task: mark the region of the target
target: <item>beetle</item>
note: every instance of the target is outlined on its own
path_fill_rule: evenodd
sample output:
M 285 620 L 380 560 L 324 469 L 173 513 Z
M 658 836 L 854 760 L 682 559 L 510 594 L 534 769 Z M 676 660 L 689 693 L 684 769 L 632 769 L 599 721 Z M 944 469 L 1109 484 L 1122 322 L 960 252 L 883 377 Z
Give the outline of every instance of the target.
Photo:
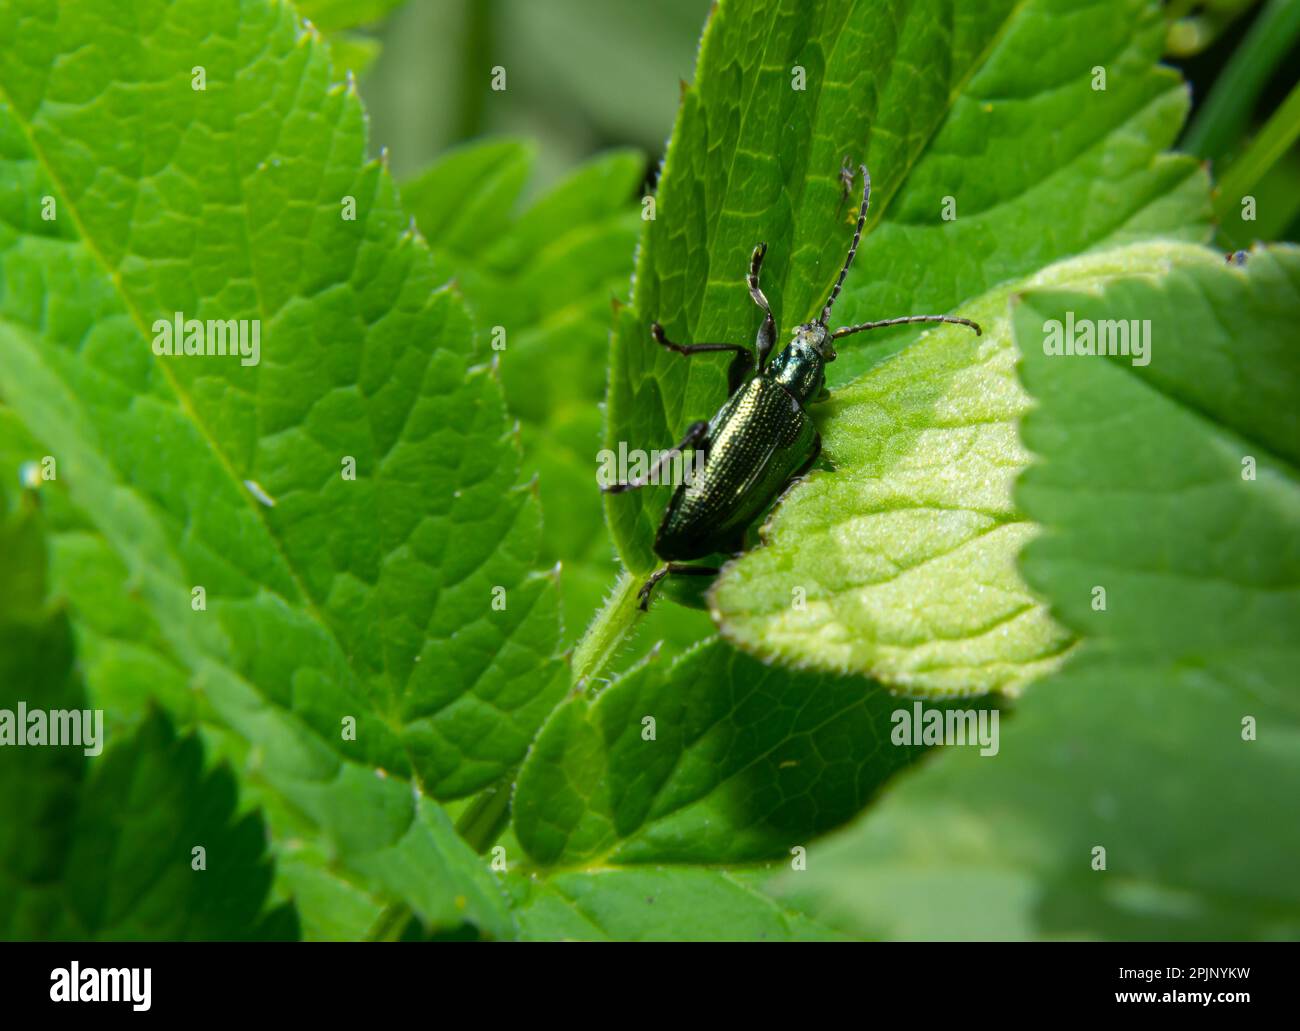
M 981 334 L 980 325 L 968 319 L 944 315 L 911 315 L 829 330 L 830 314 L 857 252 L 870 201 L 871 182 L 866 166 L 862 164 L 863 194 L 850 249 L 818 319 L 796 327 L 789 345 L 768 364 L 776 339 L 776 323 L 759 281 L 767 244 L 759 243 L 752 253 L 746 281 L 751 298 L 764 315 L 753 347 L 727 343 L 680 344 L 669 340 L 658 322 L 651 323 L 651 336 L 661 346 L 680 355 L 730 351 L 735 354 L 728 371 L 728 399 L 710 420 L 692 422 L 681 442 L 662 456 L 643 476 L 602 486 L 603 493 L 620 493 L 658 482 L 658 472 L 688 450 L 704 452 L 701 470 L 676 487 L 656 533 L 653 551 L 666 563 L 652 574 L 638 593 L 640 609 L 647 609 L 654 586 L 667 575 L 716 576 L 719 567 L 684 563 L 720 553 L 741 553 L 749 526 L 781 494 L 812 467 L 821 452 L 821 439 L 806 406 L 825 397 L 825 365 L 836 359 L 835 340 L 867 330 L 914 323 L 946 323 L 966 326 Z

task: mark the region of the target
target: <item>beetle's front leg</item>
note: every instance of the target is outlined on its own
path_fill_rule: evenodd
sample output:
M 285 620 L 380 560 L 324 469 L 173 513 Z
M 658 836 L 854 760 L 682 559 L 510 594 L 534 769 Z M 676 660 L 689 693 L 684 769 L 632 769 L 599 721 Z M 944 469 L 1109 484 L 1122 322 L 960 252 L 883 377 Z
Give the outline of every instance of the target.
M 728 371 L 728 394 L 734 393 L 737 386 L 747 378 L 749 371 L 753 369 L 754 358 L 749 348 L 738 344 L 708 343 L 689 345 L 678 344 L 667 339 L 661 326 L 657 321 L 651 324 L 651 333 L 656 342 L 667 349 L 686 356 L 698 353 L 728 351 L 736 352 Z
M 662 325 L 654 321 L 651 325 L 651 334 L 654 340 L 663 347 L 676 353 L 688 356 L 699 353 L 727 351 L 732 351 L 740 354 L 749 355 L 749 348 L 742 345 L 726 343 L 707 343 L 688 345 L 676 343 L 667 339 Z
M 704 421 L 697 421 L 690 426 L 685 436 L 677 446 L 664 453 L 643 476 L 621 483 L 602 485 L 601 490 L 605 493 L 620 493 L 639 488 L 657 481 L 658 473 L 675 458 L 688 448 L 699 448 L 705 446 L 707 442 L 708 423 Z
M 716 567 L 688 565 L 670 562 L 654 572 L 641 587 L 638 593 L 639 607 L 641 611 L 648 611 L 651 594 L 657 583 L 668 575 L 715 576 L 721 571 Z

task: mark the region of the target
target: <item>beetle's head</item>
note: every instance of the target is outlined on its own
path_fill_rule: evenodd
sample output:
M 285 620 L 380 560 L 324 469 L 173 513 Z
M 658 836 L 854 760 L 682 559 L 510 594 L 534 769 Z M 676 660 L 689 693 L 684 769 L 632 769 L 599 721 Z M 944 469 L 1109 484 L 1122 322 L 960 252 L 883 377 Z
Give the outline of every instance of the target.
M 794 398 L 802 403 L 808 403 L 815 399 L 823 389 L 825 380 L 824 365 L 836 357 L 830 332 L 819 322 L 810 322 L 796 327 L 791 341 L 769 366 L 769 372 L 772 378 L 786 388 Z
M 810 348 L 820 355 L 825 362 L 831 362 L 835 360 L 836 354 L 832 341 L 831 333 L 823 323 L 817 321 L 796 326 L 792 343 L 801 344 Z

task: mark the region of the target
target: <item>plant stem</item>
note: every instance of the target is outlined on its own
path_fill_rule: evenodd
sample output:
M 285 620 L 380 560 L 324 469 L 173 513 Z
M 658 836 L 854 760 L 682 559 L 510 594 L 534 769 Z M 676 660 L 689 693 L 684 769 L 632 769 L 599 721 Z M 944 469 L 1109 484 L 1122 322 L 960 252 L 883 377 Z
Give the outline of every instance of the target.
M 1183 138 L 1180 150 L 1211 160 L 1223 157 L 1241 136 L 1258 96 L 1300 32 L 1300 0 L 1272 0 L 1259 15 L 1217 79 L 1206 100 L 1197 113 Z
M 509 821 L 512 783 L 515 771 L 511 770 L 508 774 L 476 796 L 462 814 L 456 825 L 457 833 L 479 854 L 486 852 L 496 841 Z
M 460 100 L 454 139 L 469 139 L 482 133 L 487 91 L 487 71 L 494 62 L 490 59 L 494 43 L 494 0 L 466 0 L 463 11 L 464 25 L 460 72 Z
M 634 626 L 639 613 L 637 596 L 641 580 L 625 571 L 621 574 L 605 604 L 595 616 L 575 649 L 572 662 L 574 690 L 580 691 L 607 667 Z M 517 767 L 475 797 L 461 815 L 456 825 L 457 832 L 478 853 L 483 854 L 494 844 L 509 822 L 512 784 Z
M 1300 136 L 1300 84 L 1296 85 L 1263 129 L 1254 139 L 1245 153 L 1232 163 L 1220 182 L 1215 204 L 1216 211 L 1221 223 L 1237 212 L 1242 198 L 1253 191 L 1263 177 Z
M 634 626 L 640 614 L 637 597 L 642 579 L 624 570 L 605 604 L 593 619 L 575 649 L 572 661 L 574 691 L 581 691 L 595 678 L 606 669 Z
M 387 907 L 381 914 L 369 931 L 368 940 L 373 941 L 395 941 L 399 939 L 406 925 L 413 915 L 409 907 L 402 903 L 396 903 Z

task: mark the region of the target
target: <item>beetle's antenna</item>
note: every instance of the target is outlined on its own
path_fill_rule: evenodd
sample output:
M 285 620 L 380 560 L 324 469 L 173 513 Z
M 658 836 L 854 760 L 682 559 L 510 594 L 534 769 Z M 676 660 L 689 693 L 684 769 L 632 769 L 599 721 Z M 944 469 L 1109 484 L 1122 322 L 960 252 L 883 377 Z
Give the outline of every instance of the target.
M 861 236 L 869 206 L 871 183 L 866 164 L 859 166 L 864 180 L 864 188 L 862 201 L 851 246 L 836 282 L 822 311 L 819 321 L 823 328 L 827 326 L 832 307 L 839 294 L 848 271 L 854 260 Z
M 856 333 L 878 328 L 916 323 L 946 323 L 966 326 L 973 329 L 977 335 L 982 335 L 981 327 L 975 322 L 964 318 L 942 315 L 913 315 L 865 323 L 836 330 L 830 335 L 833 340 Z

